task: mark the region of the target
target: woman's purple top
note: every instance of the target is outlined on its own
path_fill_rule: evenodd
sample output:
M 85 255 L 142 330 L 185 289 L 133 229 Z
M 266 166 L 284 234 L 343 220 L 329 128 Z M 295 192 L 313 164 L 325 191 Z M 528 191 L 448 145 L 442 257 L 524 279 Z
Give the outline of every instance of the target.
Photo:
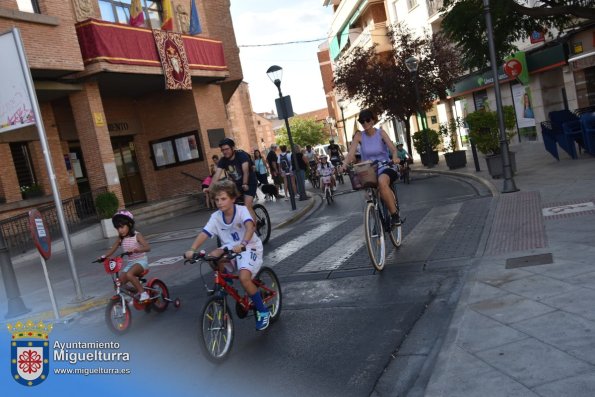
M 388 161 L 389 159 L 388 151 L 387 147 L 382 138 L 381 130 L 376 128 L 374 134 L 369 137 L 365 131 L 361 131 L 361 152 L 362 160 L 367 161 Z

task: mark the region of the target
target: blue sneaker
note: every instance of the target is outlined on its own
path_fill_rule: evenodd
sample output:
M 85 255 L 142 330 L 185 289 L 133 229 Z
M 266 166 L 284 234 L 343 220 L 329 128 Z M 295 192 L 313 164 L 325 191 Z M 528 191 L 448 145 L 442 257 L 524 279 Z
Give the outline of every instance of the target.
M 265 330 L 268 326 L 269 325 L 270 313 L 269 311 L 263 312 L 256 311 L 256 330 L 259 331 Z

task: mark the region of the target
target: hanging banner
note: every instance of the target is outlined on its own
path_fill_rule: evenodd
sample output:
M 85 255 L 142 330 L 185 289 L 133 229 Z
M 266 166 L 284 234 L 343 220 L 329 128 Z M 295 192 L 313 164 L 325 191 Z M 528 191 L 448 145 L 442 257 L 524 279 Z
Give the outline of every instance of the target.
M 518 127 L 521 128 L 535 127 L 536 124 L 532 104 L 532 100 L 530 87 L 517 84 L 512 86 L 513 104 L 514 102 L 515 111 L 517 119 Z
M 192 84 L 190 76 L 190 71 L 186 54 L 183 43 L 182 36 L 178 33 L 159 30 L 153 30 L 153 34 L 164 73 L 166 88 L 168 90 L 188 90 L 192 89 Z
M 35 124 L 35 117 L 33 112 L 32 103 L 28 93 L 24 75 L 17 48 L 17 44 L 12 30 L 0 35 L 0 73 L 0 133 L 16 129 Z

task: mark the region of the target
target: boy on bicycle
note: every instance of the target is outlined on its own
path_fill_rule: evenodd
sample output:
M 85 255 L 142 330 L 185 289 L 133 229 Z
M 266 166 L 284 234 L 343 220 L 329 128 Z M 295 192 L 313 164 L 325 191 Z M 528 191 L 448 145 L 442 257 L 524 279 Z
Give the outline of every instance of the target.
M 191 259 L 194 253 L 205 243 L 207 239 L 216 236 L 221 240 L 222 246 L 213 251 L 208 255 L 215 256 L 222 256 L 224 247 L 236 253 L 242 253 L 235 259 L 241 284 L 252 300 L 257 310 L 256 317 L 256 329 L 260 331 L 268 327 L 270 314 L 268 309 L 264 304 L 260 292 L 252 280 L 262 266 L 263 260 L 263 248 L 261 240 L 255 233 L 255 221 L 246 207 L 235 204 L 235 199 L 239 196 L 239 192 L 234 181 L 222 181 L 211 185 L 210 191 L 218 210 L 212 214 L 209 220 L 183 257 Z M 231 263 L 221 259 L 218 264 L 221 272 L 225 272 L 225 265 Z
M 404 149 L 403 144 L 404 143 L 398 142 L 396 146 L 397 148 L 397 156 L 399 160 L 399 164 L 403 169 L 407 163 L 411 163 L 411 157 L 408 152 Z

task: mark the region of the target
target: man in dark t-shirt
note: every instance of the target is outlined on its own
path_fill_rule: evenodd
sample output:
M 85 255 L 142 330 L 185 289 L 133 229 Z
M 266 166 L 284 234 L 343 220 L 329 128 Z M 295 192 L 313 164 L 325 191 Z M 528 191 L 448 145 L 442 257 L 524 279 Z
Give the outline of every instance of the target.
M 279 172 L 278 161 L 278 157 L 276 153 L 277 145 L 271 143 L 270 149 L 266 157 L 266 159 L 269 165 L 269 169 L 271 170 L 271 175 L 274 183 L 278 190 L 281 191 L 281 187 L 283 179 Z
M 245 152 L 241 150 L 236 150 L 234 141 L 229 138 L 225 138 L 219 144 L 223 156 L 219 161 L 214 175 L 212 179 L 217 182 L 224 170 L 227 174 L 227 178 L 235 182 L 238 189 L 244 196 L 244 203 L 255 221 L 258 219 L 255 214 L 253 208 L 253 200 L 256 195 L 257 185 L 257 180 L 252 161 L 249 155 Z

